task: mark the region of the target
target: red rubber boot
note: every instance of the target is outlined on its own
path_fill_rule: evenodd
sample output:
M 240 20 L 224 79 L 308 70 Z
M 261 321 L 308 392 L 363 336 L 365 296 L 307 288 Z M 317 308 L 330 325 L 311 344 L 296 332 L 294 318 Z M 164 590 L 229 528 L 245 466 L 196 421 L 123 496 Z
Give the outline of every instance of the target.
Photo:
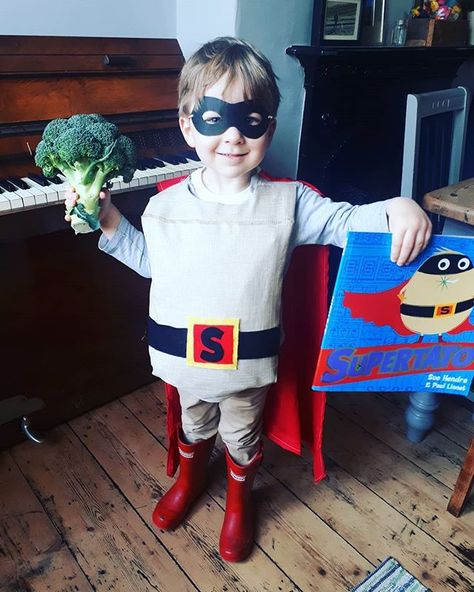
M 185 444 L 179 436 L 178 445 L 180 457 L 179 464 L 179 476 L 173 485 L 164 495 L 157 504 L 153 512 L 152 519 L 154 524 L 159 528 L 166 530 L 172 530 L 182 523 L 192 504 L 201 494 L 205 490 L 207 465 L 214 446 L 215 437 L 193 444 Z
M 221 531 L 219 547 L 220 554 L 223 559 L 230 562 L 236 562 L 241 561 L 249 555 L 252 549 L 254 540 L 254 528 L 251 492 L 255 476 L 263 458 L 262 448 L 258 451 L 249 464 L 245 466 L 238 465 L 231 457 L 226 447 L 227 475 L 227 493 L 226 508 L 223 526 Z

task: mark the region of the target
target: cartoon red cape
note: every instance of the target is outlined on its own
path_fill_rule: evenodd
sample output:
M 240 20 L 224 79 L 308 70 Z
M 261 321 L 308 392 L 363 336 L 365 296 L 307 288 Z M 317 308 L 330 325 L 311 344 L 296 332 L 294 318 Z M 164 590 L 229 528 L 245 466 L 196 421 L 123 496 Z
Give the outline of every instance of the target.
M 279 446 L 300 455 L 303 441 L 309 445 L 313 454 L 313 475 L 316 483 L 326 477 L 322 453 L 322 439 L 326 397 L 325 393 L 312 391 L 312 381 L 327 316 L 328 248 L 320 245 L 306 245 L 295 249 L 284 281 L 282 301 L 285 340 L 280 354 L 278 380 L 272 387 L 267 397 L 264 415 L 264 434 Z M 179 464 L 177 430 L 181 422 L 181 412 L 177 388 L 165 383 L 167 407 L 167 431 L 169 442 L 167 465 L 167 475 L 173 476 Z M 159 183 L 157 191 L 161 191 L 185 178 L 181 177 Z M 261 172 L 263 178 L 274 181 L 286 182 L 292 179 L 275 179 Z M 319 194 L 317 189 L 308 184 Z
M 416 335 L 404 325 L 401 319 L 400 312 L 400 300 L 398 296 L 409 280 L 407 280 L 394 287 L 384 291 L 372 293 L 357 293 L 345 291 L 343 301 L 343 305 L 350 310 L 352 318 L 360 318 L 367 322 L 372 322 L 378 326 L 389 326 L 398 334 L 403 336 Z M 450 334 L 456 334 L 466 331 L 474 331 L 474 327 L 467 318 L 463 323 L 448 332 Z

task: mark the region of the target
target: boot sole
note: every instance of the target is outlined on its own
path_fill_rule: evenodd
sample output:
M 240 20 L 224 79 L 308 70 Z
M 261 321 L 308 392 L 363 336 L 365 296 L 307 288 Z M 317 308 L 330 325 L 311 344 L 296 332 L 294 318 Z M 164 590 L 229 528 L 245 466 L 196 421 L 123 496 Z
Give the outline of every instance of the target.
M 159 514 L 155 509 L 152 515 L 152 521 L 155 526 L 163 530 L 170 531 L 175 529 L 181 525 L 189 514 L 191 507 L 188 507 L 184 513 L 178 517 L 176 517 L 173 519 L 162 519 Z
M 174 530 L 181 525 L 184 520 L 184 518 L 181 520 L 177 522 L 166 522 L 162 523 L 162 522 L 152 517 L 152 521 L 155 526 L 161 530 L 170 531 Z
M 221 558 L 228 562 L 234 563 L 243 561 L 248 558 L 252 551 L 253 547 L 253 540 L 252 543 L 246 548 L 238 552 L 227 551 L 220 549 L 219 551 Z

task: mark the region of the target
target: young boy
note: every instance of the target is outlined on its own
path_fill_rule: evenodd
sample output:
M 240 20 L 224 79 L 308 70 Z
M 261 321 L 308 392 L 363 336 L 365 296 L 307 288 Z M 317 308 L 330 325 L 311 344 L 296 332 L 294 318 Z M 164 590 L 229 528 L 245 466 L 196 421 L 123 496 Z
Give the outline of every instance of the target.
M 280 308 L 282 280 L 291 252 L 298 245 L 312 243 L 344 245 L 347 230 L 393 232 L 391 259 L 401 266 L 415 258 L 428 242 L 432 230 L 428 218 L 414 201 L 400 197 L 363 206 L 332 202 L 302 184 L 271 182 L 260 177 L 257 172 L 274 133 L 280 96 L 271 64 L 260 52 L 242 40 L 221 37 L 204 45 L 185 63 L 179 83 L 179 124 L 188 145 L 195 149 L 204 166 L 186 180 L 152 197 L 142 217 L 143 234 L 130 225 L 111 203 L 108 191 L 102 194 L 100 247 L 145 277 L 151 277 L 149 343 L 153 373 L 178 389 L 182 412 L 182 428 L 179 434 L 180 470 L 177 481 L 156 505 L 152 519 L 159 528 L 172 529 L 179 525 L 205 485 L 205 472 L 218 430 L 226 447 L 228 487 L 225 517 L 220 539 L 220 556 L 229 561 L 239 561 L 248 556 L 254 544 L 250 494 L 255 475 L 262 460 L 262 413 L 267 392 L 277 375 L 277 357 L 281 339 Z

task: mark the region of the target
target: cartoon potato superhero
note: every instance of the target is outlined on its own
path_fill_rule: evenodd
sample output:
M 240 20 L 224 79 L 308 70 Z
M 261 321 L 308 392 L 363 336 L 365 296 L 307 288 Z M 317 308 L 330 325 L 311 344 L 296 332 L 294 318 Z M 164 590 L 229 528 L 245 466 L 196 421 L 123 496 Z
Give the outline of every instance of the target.
M 400 286 L 378 293 L 366 294 L 345 292 L 343 304 L 350 309 L 353 317 L 371 321 L 380 326 L 388 325 L 401 335 L 419 334 L 421 341 L 424 335 L 438 335 L 440 339 L 443 333 L 457 333 L 468 330 L 473 330 L 474 326 L 468 320 L 474 306 L 474 268 L 471 259 L 462 253 L 443 249 L 423 262 L 411 278 Z
M 447 333 L 455 329 L 469 317 L 474 305 L 474 269 L 470 258 L 460 253 L 452 251 L 444 251 L 427 259 L 418 269 L 399 294 L 401 319 L 406 328 L 422 336 L 426 335 Z

